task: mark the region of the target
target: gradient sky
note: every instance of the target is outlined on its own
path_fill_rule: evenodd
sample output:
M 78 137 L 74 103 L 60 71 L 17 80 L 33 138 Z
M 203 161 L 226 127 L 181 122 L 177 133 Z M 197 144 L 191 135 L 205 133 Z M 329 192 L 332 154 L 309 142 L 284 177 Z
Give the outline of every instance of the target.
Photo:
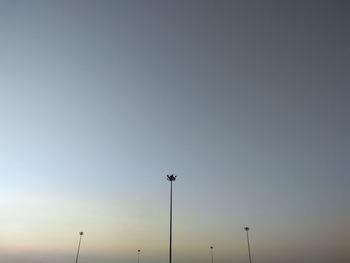
M 142 263 L 167 263 L 169 188 L 165 175 L 173 172 L 179 176 L 174 185 L 174 263 L 210 263 L 210 245 L 214 246 L 215 263 L 248 263 L 244 226 L 250 226 L 252 257 L 255 263 L 346 263 L 350 261 L 350 176 L 350 99 L 350 5 L 348 1 L 55 1 L 32 1 L 0 0 L 0 263 L 74 263 L 79 231 L 85 231 L 79 262 L 84 263 L 135 263 L 140 248 Z

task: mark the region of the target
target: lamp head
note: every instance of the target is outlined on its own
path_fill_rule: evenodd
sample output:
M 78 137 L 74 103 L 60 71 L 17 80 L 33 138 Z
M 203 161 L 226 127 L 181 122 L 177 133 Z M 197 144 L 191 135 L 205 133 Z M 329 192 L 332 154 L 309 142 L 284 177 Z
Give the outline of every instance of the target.
M 167 175 L 167 180 L 170 181 L 175 181 L 176 177 L 176 175 L 175 177 L 172 173 L 171 175 Z
M 84 233 L 83 232 L 79 232 L 79 234 L 81 237 Z
M 244 227 L 245 232 L 246 231 L 249 231 L 249 227 Z

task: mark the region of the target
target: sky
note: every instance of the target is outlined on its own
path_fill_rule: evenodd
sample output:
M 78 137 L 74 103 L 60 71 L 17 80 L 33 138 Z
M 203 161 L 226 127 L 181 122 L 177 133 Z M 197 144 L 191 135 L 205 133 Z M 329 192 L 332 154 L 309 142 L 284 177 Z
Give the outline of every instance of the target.
M 350 190 L 350 113 L 349 93 L 350 80 L 350 5 L 348 1 L 154 1 L 133 0 L 99 1 L 34 1 L 0 0 L 0 263 L 63 263 L 74 262 L 79 239 L 79 231 L 83 231 L 79 263 L 137 263 L 137 249 L 141 250 L 140 263 L 165 263 L 168 259 L 169 221 L 169 184 L 166 174 L 178 175 L 173 185 L 173 263 L 211 263 L 210 246 L 214 246 L 214 262 L 219 263 L 248 263 L 247 245 L 244 227 L 249 226 L 252 260 L 261 263 L 346 263 L 350 261 Z

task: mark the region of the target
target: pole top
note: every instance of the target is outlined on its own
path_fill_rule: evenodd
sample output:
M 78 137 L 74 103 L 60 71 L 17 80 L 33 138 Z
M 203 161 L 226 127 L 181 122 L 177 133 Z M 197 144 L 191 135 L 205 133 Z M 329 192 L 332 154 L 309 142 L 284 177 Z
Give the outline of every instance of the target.
M 210 246 L 210 249 L 213 249 L 213 246 Z
M 140 252 L 142 250 L 138 249 L 137 252 Z
M 81 237 L 84 233 L 83 232 L 79 232 L 79 234 Z
M 167 180 L 170 181 L 175 181 L 175 180 L 177 176 L 176 176 L 172 174 L 171 175 L 167 175 Z
M 248 227 L 244 227 L 244 228 L 245 231 L 249 231 L 250 228 Z

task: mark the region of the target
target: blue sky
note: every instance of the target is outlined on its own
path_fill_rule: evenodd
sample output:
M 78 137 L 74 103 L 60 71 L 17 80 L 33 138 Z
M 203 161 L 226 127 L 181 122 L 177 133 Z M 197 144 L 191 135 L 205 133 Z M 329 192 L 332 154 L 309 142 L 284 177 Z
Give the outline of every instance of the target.
M 210 244 L 215 247 L 215 262 L 248 262 L 243 226 L 251 226 L 253 260 L 261 262 L 348 262 L 350 228 L 346 225 L 350 218 L 349 205 L 349 49 L 348 18 L 349 4 L 343 1 L 116 1 L 0 1 L 0 177 L 0 206 L 2 213 L 0 220 L 0 257 L 8 263 L 33 262 L 70 262 L 74 260 L 79 231 L 85 231 L 81 253 L 81 262 L 135 262 L 137 248 L 142 250 L 141 262 L 163 262 L 167 261 L 169 185 L 165 176 L 171 172 L 179 175 L 174 187 L 174 262 L 210 262 Z

